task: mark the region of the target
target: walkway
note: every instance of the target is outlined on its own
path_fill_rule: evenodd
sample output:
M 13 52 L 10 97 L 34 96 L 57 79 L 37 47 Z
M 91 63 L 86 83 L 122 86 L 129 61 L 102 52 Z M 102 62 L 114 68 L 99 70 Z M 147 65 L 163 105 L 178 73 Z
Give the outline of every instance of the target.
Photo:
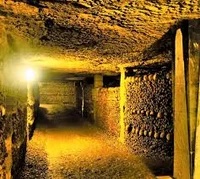
M 26 163 L 18 179 L 112 179 L 151 179 L 155 178 L 153 175 L 145 165 L 140 158 L 132 154 L 112 137 L 107 135 L 106 133 L 98 128 L 87 123 L 82 122 L 80 118 L 76 115 L 68 115 L 67 120 L 62 113 L 57 112 L 48 116 L 48 119 L 42 119 L 38 125 L 31 140 L 28 145 L 28 149 L 26 157 Z

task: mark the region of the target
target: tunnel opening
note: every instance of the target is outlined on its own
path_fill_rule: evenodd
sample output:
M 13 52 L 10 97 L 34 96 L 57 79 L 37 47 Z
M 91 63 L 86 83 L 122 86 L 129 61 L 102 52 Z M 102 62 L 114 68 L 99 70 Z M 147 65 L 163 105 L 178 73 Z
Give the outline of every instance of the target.
M 116 88 L 119 92 L 120 79 L 119 75 L 110 76 L 112 75 L 99 75 L 101 76 L 100 80 L 95 80 L 95 75 L 87 75 L 77 76 L 70 74 L 70 77 L 66 74 L 61 76 L 59 81 L 58 77 L 51 81 L 47 80 L 39 82 L 39 100 L 40 104 L 39 113 L 39 119 L 40 117 L 51 120 L 52 119 L 65 117 L 71 119 L 70 123 L 77 121 L 75 120 L 82 117 L 84 121 L 85 120 L 89 121 L 90 123 L 94 123 L 98 124 L 98 118 L 101 118 L 107 114 L 105 114 L 101 117 L 96 117 L 96 122 L 95 119 L 95 110 L 101 106 L 106 105 L 106 106 L 109 104 L 102 104 L 103 100 L 108 101 L 115 101 L 119 104 L 119 99 L 106 99 L 110 96 L 104 95 L 106 90 L 109 93 L 113 93 L 109 91 Z M 95 83 L 100 83 L 100 86 L 96 85 Z M 97 104 L 98 102 L 98 106 L 95 106 L 95 100 Z M 72 117 L 74 114 L 74 121 L 73 121 Z M 103 111 L 101 109 L 100 113 Z M 102 96 L 104 99 L 101 99 Z
M 74 81 L 55 81 L 41 82 L 39 83 L 40 95 L 40 107 L 38 112 L 37 125 L 32 139 L 30 140 L 26 159 L 24 168 L 17 178 L 23 179 L 26 174 L 34 176 L 38 176 L 46 178 L 57 178 L 65 176 L 66 178 L 75 177 L 96 178 L 97 175 L 104 176 L 113 176 L 119 178 L 125 175 L 127 179 L 132 177 L 132 172 L 135 172 L 134 177 L 144 177 L 148 175 L 150 178 L 153 176 L 143 162 L 138 165 L 127 164 L 127 160 L 134 162 L 142 159 L 133 156 L 129 151 L 116 141 L 116 137 L 110 136 L 109 132 L 115 132 L 116 126 L 113 120 L 118 120 L 119 110 L 119 87 L 103 87 L 103 75 L 97 75 L 92 79 Z M 82 116 L 79 110 L 82 108 L 83 91 L 85 95 L 84 99 L 86 108 L 88 104 L 92 106 L 93 113 L 91 113 L 95 123 L 91 123 L 85 116 Z M 110 118 L 112 125 L 108 122 L 108 118 Z M 142 170 L 137 174 L 136 170 Z M 106 118 L 104 116 L 111 114 L 111 115 Z M 113 110 L 114 106 L 117 110 Z M 41 160 L 38 164 L 37 160 Z M 84 92 L 82 87 L 82 86 L 84 86 Z M 89 98 L 91 101 L 87 101 Z M 94 114 L 96 111 L 96 117 Z M 87 108 L 83 110 L 88 110 Z
M 144 158 L 146 165 L 157 175 L 172 175 L 173 165 L 173 126 L 172 103 L 172 67 L 171 63 L 155 64 L 146 66 L 134 67 L 127 67 L 125 74 L 125 81 L 124 85 L 126 89 L 126 104 L 123 110 L 125 117 L 125 126 L 127 126 L 125 132 L 125 142 L 128 148 L 135 154 Z M 72 130 L 76 131 L 79 127 L 83 127 L 85 124 L 91 126 L 97 126 L 104 130 L 108 135 L 118 139 L 120 132 L 120 75 L 109 76 L 100 74 L 88 76 L 70 77 L 62 76 L 61 80 L 49 80 L 39 82 L 39 96 L 40 106 L 36 122 L 41 130 L 46 128 L 48 130 Z
M 80 120 L 82 116 L 82 106 L 83 96 L 82 98 L 83 91 L 80 84 L 83 82 L 79 81 L 75 81 L 71 80 L 60 81 L 56 80 L 58 81 L 39 82 L 40 90 L 40 106 L 39 119 L 43 118 L 45 122 L 49 121 L 49 125 L 57 124 L 64 125 L 77 125 Z
M 115 75 L 117 76 L 103 76 L 103 87 L 107 88 L 112 87 L 119 87 L 120 85 L 120 75 Z
M 199 113 L 199 90 L 200 36 L 199 31 L 200 23 L 199 4 L 198 0 L 185 2 L 173 1 L 150 1 L 132 2 L 115 0 L 111 2 L 105 1 L 98 2 L 91 0 L 72 2 L 41 0 L 26 1 L 0 0 L 0 178 L 15 178 L 19 179 L 38 178 L 111 178 L 155 178 L 155 175 L 170 175 L 177 179 L 188 178 L 200 178 L 199 126 L 200 122 Z M 29 67 L 37 69 L 44 75 L 39 82 L 25 82 L 23 77 L 17 76 L 18 66 L 22 73 L 24 67 Z M 21 172 L 20 177 L 16 176 Z
M 161 63 L 153 63 L 146 65 L 139 65 L 135 67 L 132 66 L 124 68 L 124 81 L 122 74 L 108 75 L 100 73 L 91 75 L 87 74 L 78 76 L 77 74 L 63 74 L 54 78 L 54 80 L 41 81 L 39 84 L 40 92 L 40 100 L 39 119 L 40 127 L 46 125 L 48 129 L 55 131 L 61 130 L 62 132 L 69 129 L 75 131 L 85 122 L 91 125 L 100 127 L 107 134 L 116 138 L 120 138 L 121 126 L 121 113 L 123 113 L 123 121 L 125 128 L 124 132 L 125 143 L 131 151 L 133 155 L 137 155 L 143 157 L 143 161 L 150 170 L 156 175 L 173 175 L 174 139 L 174 125 L 173 116 L 172 93 L 173 92 L 172 85 L 173 78 L 172 75 L 172 64 L 170 61 Z M 122 99 L 126 101 L 122 109 L 120 106 Z M 125 96 L 121 96 L 121 88 L 125 88 L 123 92 Z M 56 146 L 56 141 L 53 142 Z

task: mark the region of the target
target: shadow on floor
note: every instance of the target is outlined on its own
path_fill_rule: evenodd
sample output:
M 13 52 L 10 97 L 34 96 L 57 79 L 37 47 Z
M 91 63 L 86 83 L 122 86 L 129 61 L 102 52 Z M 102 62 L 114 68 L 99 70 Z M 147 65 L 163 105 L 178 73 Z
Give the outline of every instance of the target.
M 49 128 L 53 128 L 69 126 L 78 126 L 83 125 L 83 123 L 87 121 L 86 119 L 81 117 L 78 113 L 76 109 L 72 107 L 68 107 L 63 105 L 52 105 L 42 104 L 38 111 L 38 116 L 36 122 L 37 126 L 43 127 L 42 126 Z
M 173 176 L 173 158 L 171 157 L 166 158 L 166 157 L 162 159 L 162 158 L 155 157 L 147 158 L 148 157 L 144 158 L 144 161 L 145 163 L 153 173 L 157 176 L 167 176 L 165 175 L 169 176 Z
M 53 129 L 57 129 L 73 127 L 79 127 L 85 125 L 85 123 L 88 123 L 88 120 L 86 118 L 82 118 L 81 116 L 75 108 L 70 106 L 65 105 L 51 104 L 41 104 L 39 108 L 36 115 L 35 114 L 36 118 L 33 124 L 30 129 L 29 138 L 29 140 L 31 140 L 33 136 L 36 129 L 42 130 Z

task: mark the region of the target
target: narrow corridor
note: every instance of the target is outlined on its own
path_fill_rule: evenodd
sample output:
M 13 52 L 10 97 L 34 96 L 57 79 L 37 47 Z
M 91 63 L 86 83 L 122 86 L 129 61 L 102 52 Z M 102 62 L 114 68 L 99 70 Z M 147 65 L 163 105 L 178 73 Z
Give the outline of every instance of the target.
M 149 179 L 154 178 L 154 176 L 139 157 L 133 155 L 124 147 L 117 142 L 112 136 L 108 136 L 104 131 L 82 120 L 78 115 L 71 112 L 66 114 L 60 111 L 60 114 L 56 108 L 56 113 L 52 112 L 46 116 L 49 118 L 40 117 L 33 136 L 28 145 L 25 164 L 20 174 L 19 179 L 84 179 L 82 178 L 89 179 L 121 178 L 134 179 Z M 45 106 L 42 111 L 55 111 L 51 106 Z

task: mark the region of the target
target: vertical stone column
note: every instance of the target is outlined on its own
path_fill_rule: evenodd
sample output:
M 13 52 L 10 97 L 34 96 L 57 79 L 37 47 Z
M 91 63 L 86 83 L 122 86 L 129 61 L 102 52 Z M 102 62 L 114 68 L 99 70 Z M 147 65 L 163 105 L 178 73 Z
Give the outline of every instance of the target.
M 182 33 L 180 29 L 178 29 L 176 34 L 175 45 L 175 72 L 174 97 L 173 95 L 174 101 L 174 154 L 174 178 L 179 179 L 190 179 L 190 166 L 189 147 L 189 141 L 188 124 L 187 103 L 186 96 L 185 65 L 183 51 L 183 40 Z
M 81 116 L 84 117 L 84 112 L 85 100 L 84 91 L 84 87 L 83 82 L 80 82 L 81 92 Z
M 6 121 L 7 120 L 9 119 L 6 113 L 6 104 L 5 97 L 4 82 L 5 74 L 4 76 L 3 65 L 1 61 L 0 68 L 0 121 L 1 130 L 0 133 L 0 140 L 1 146 L 0 153 L 6 153 L 7 155 L 4 159 L 3 163 L 0 164 L 0 178 L 3 177 L 10 179 L 11 177 L 12 163 L 13 165 L 12 154 L 12 135 L 11 128 L 13 127 L 12 124 Z M 5 132 L 5 128 L 6 126 L 10 128 L 10 132 L 5 136 L 1 134 L 9 131 L 8 130 L 7 128 Z M 2 142 L 3 141 L 5 142 Z
M 94 75 L 94 88 L 99 88 L 103 87 L 103 75 L 96 74 L 98 75 Z
M 30 131 L 31 133 L 31 128 L 33 124 L 35 119 L 34 116 L 34 111 L 35 113 L 34 108 L 35 101 L 34 96 L 34 83 L 30 81 L 28 81 L 27 84 L 27 137 L 29 140 Z
M 98 98 L 98 90 L 103 87 L 103 75 L 99 74 L 95 75 L 94 76 L 94 87 L 92 91 L 93 101 L 93 108 L 94 114 L 93 118 L 94 116 L 94 121 L 97 122 L 97 112 L 98 114 L 97 103 L 96 105 Z
M 124 143 L 125 141 L 125 127 L 124 114 L 125 110 L 126 96 L 125 80 L 125 68 L 121 68 L 121 72 L 120 85 L 120 123 L 119 121 L 120 125 L 120 142 Z

